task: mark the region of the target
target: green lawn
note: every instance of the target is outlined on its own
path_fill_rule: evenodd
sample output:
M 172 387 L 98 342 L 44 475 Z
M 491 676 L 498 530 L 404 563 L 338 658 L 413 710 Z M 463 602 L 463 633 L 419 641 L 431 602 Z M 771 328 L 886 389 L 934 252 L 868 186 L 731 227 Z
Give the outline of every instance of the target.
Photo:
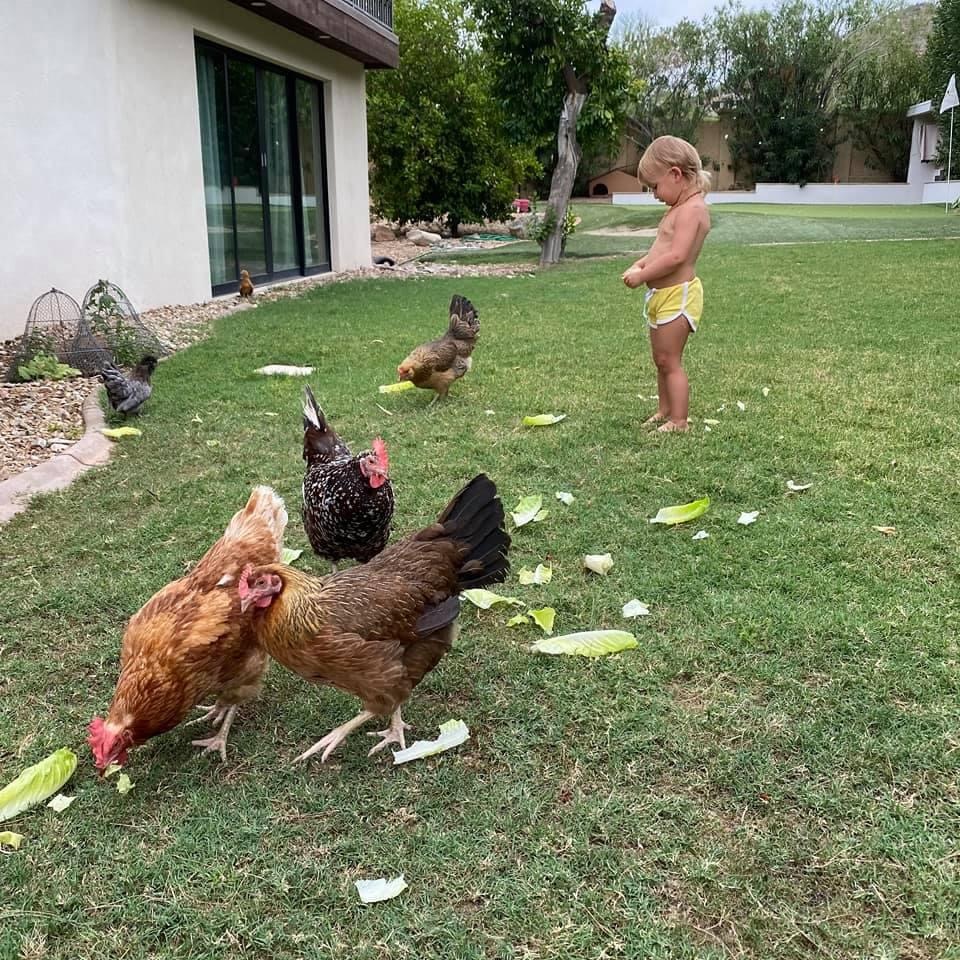
M 63 744 L 81 752 L 73 806 L 59 816 L 42 807 L 3 825 L 27 836 L 19 852 L 0 852 L 0 957 L 50 960 L 347 957 L 358 960 L 417 958 L 960 958 L 960 721 L 957 578 L 960 543 L 960 358 L 955 327 L 958 241 L 748 246 L 756 231 L 796 240 L 827 232 L 918 236 L 917 230 L 957 232 L 957 218 L 883 211 L 854 224 L 831 213 L 720 209 L 701 261 L 708 311 L 688 350 L 694 432 L 682 437 L 641 433 L 655 385 L 637 294 L 618 281 L 629 256 L 615 248 L 592 260 L 571 241 L 577 260 L 531 277 L 348 282 L 221 319 L 213 338 L 161 364 L 139 438 L 119 445 L 113 462 L 0 528 L 0 783 Z M 557 632 L 603 627 L 634 629 L 639 648 L 599 662 L 530 654 L 537 627 L 506 628 L 510 612 L 465 610 L 457 647 L 414 695 L 405 716 L 421 739 L 450 717 L 463 718 L 473 737 L 456 751 L 395 769 L 356 736 L 327 765 L 290 766 L 294 756 L 354 710 L 355 701 L 273 668 L 262 699 L 237 719 L 226 764 L 194 756 L 189 730 L 176 730 L 130 756 L 131 794 L 97 781 L 83 743 L 86 723 L 110 701 L 123 623 L 151 594 L 207 549 L 256 482 L 273 483 L 292 507 L 288 545 L 307 546 L 298 517 L 301 383 L 252 374 L 267 361 L 315 364 L 314 388 L 337 427 L 354 444 L 382 432 L 391 450 L 400 533 L 426 523 L 467 478 L 484 469 L 497 481 L 509 509 L 525 494 L 543 493 L 550 516 L 514 533 L 514 570 L 551 558 L 552 584 L 506 590 L 557 610 Z M 410 345 L 439 333 L 453 291 L 472 297 L 484 324 L 472 372 L 430 409 L 427 394 L 377 395 Z M 411 889 L 387 904 L 360 906 L 352 880 L 404 873 Z M 710 495 L 710 512 L 694 525 L 669 529 L 646 523 L 659 507 Z M 605 579 L 582 572 L 581 555 L 610 551 L 617 563 Z M 553 411 L 569 417 L 551 429 L 520 429 L 522 415 Z M 650 604 L 651 616 L 625 625 L 619 611 L 634 596 Z M 649 226 L 656 211 L 592 208 Z M 788 495 L 786 480 L 814 483 L 806 494 Z M 557 489 L 576 495 L 570 508 L 553 500 Z M 735 521 L 748 510 L 761 511 L 751 527 Z
M 711 207 L 712 229 L 709 242 L 712 247 L 722 243 L 733 244 L 886 240 L 897 238 L 960 238 L 960 213 L 944 214 L 941 205 L 879 206 L 724 204 Z M 588 257 L 636 254 L 649 246 L 651 238 L 632 236 L 628 233 L 617 236 L 597 236 L 590 232 L 595 230 L 652 228 L 657 225 L 666 208 L 662 206 L 633 206 L 587 203 L 577 203 L 574 208 L 583 221 L 568 241 L 567 252 L 571 259 Z M 473 263 L 510 262 L 516 260 L 537 262 L 539 250 L 533 242 L 523 242 L 482 251 L 444 252 L 434 258 L 463 260 Z

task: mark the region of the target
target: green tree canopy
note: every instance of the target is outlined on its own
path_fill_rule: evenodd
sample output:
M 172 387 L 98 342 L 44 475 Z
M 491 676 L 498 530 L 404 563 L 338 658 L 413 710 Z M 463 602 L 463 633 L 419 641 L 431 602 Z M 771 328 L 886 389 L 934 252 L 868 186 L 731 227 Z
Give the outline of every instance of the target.
M 922 98 L 925 81 L 924 59 L 921 52 L 930 21 L 915 15 L 913 11 L 893 11 L 863 28 L 851 41 L 851 64 L 838 95 L 841 116 L 857 147 L 865 152 L 868 165 L 887 174 L 894 181 L 905 181 L 908 171 L 913 121 L 906 116 L 908 108 Z
M 695 142 L 697 128 L 717 94 L 717 35 L 708 19 L 699 24 L 684 19 L 674 26 L 660 27 L 643 18 L 632 18 L 620 31 L 616 43 L 627 60 L 632 75 L 643 81 L 632 86 L 633 99 L 627 103 L 627 136 L 643 148 L 659 135 L 670 134 Z
M 956 74 L 960 85 L 960 0 L 940 0 L 934 12 L 931 33 L 927 44 L 925 57 L 927 81 L 926 86 L 926 95 L 932 102 L 934 110 L 939 110 L 950 76 Z M 940 135 L 937 161 L 946 168 L 950 120 L 950 112 L 939 115 Z M 960 116 L 954 119 L 954 163 L 952 176 L 956 176 L 957 166 L 957 141 Z
M 548 229 L 542 245 L 541 263 L 554 263 L 561 255 L 567 207 L 584 148 L 592 155 L 607 152 L 617 143 L 622 132 L 626 90 L 630 83 L 628 65 L 619 50 L 606 44 L 616 5 L 604 0 L 598 13 L 589 13 L 583 0 L 470 0 L 479 22 L 485 56 L 489 57 L 494 79 L 494 90 L 502 104 L 509 132 L 515 141 L 542 149 L 553 142 L 557 147 L 549 164 L 551 183 L 547 214 Z
M 394 0 L 394 24 L 400 40 L 400 64 L 397 70 L 368 74 L 368 129 L 372 200 L 378 214 L 401 222 L 442 219 L 452 231 L 462 222 L 505 217 L 518 185 L 537 169 L 531 149 L 508 138 L 502 109 L 492 93 L 490 69 L 478 46 L 474 24 L 461 0 Z
M 774 10 L 748 11 L 736 4 L 717 12 L 715 22 L 725 61 L 721 66 L 722 82 L 733 123 L 730 145 L 735 171 L 749 170 L 754 181 L 802 183 L 826 179 L 832 167 L 835 146 L 834 137 L 839 110 L 836 94 L 847 65 L 846 38 L 871 17 L 868 3 L 827 0 L 785 0 Z

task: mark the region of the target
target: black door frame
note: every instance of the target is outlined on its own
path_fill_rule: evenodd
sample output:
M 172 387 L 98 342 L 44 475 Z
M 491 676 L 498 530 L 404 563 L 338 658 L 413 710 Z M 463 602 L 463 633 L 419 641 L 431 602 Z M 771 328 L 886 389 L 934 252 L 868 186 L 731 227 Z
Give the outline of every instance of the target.
M 225 93 L 226 121 L 235 269 L 235 278 L 212 286 L 212 294 L 217 295 L 234 292 L 238 284 L 240 267 L 233 165 L 232 128 L 230 121 L 230 91 L 228 57 L 249 63 L 255 68 L 257 123 L 260 145 L 260 185 L 263 214 L 266 273 L 251 278 L 259 283 L 330 272 L 329 187 L 327 176 L 328 167 L 326 153 L 324 92 L 325 83 L 203 38 L 195 37 L 196 52 L 211 53 L 222 57 Z M 280 271 L 273 271 L 272 229 L 270 220 L 268 168 L 267 164 L 264 77 L 265 69 L 284 76 L 286 94 L 289 147 L 291 161 L 290 182 L 298 266 Z M 327 258 L 323 263 L 307 267 L 304 231 L 302 169 L 300 153 L 296 83 L 298 79 L 314 87 L 317 95 L 318 125 L 315 149 L 319 148 L 319 156 L 314 159 L 320 166 L 320 176 L 323 195 L 323 227 Z

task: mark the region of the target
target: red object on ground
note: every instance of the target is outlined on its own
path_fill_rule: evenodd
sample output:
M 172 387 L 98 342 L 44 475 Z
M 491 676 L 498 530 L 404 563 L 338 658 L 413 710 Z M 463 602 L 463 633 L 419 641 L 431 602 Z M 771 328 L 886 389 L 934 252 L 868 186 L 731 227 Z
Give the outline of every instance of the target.
M 517 213 L 528 213 L 530 209 L 530 201 L 525 198 L 517 198 L 512 202 L 512 206 Z

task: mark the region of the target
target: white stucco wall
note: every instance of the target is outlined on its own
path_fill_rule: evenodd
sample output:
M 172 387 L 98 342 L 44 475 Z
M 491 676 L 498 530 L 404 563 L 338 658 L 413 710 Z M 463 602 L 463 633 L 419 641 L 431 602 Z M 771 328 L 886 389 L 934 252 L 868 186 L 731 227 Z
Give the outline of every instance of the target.
M 80 300 L 88 287 L 103 276 L 119 284 L 138 308 L 203 300 L 210 296 L 194 41 L 199 35 L 325 82 L 326 138 L 332 266 L 337 271 L 370 263 L 369 245 L 365 81 L 363 65 L 283 29 L 224 0 L 3 0 L 0 12 L 0 137 L 6 162 L 0 217 L 0 339 L 20 334 L 33 299 L 54 285 Z
M 750 203 L 767 204 L 853 204 L 888 205 L 921 203 L 923 194 L 923 184 L 901 184 L 897 183 L 881 184 L 808 184 L 802 187 L 796 184 L 758 183 L 753 191 L 720 191 L 708 193 L 707 200 L 710 204 Z M 613 204 L 632 205 L 659 205 L 651 193 L 617 193 L 613 195 Z

